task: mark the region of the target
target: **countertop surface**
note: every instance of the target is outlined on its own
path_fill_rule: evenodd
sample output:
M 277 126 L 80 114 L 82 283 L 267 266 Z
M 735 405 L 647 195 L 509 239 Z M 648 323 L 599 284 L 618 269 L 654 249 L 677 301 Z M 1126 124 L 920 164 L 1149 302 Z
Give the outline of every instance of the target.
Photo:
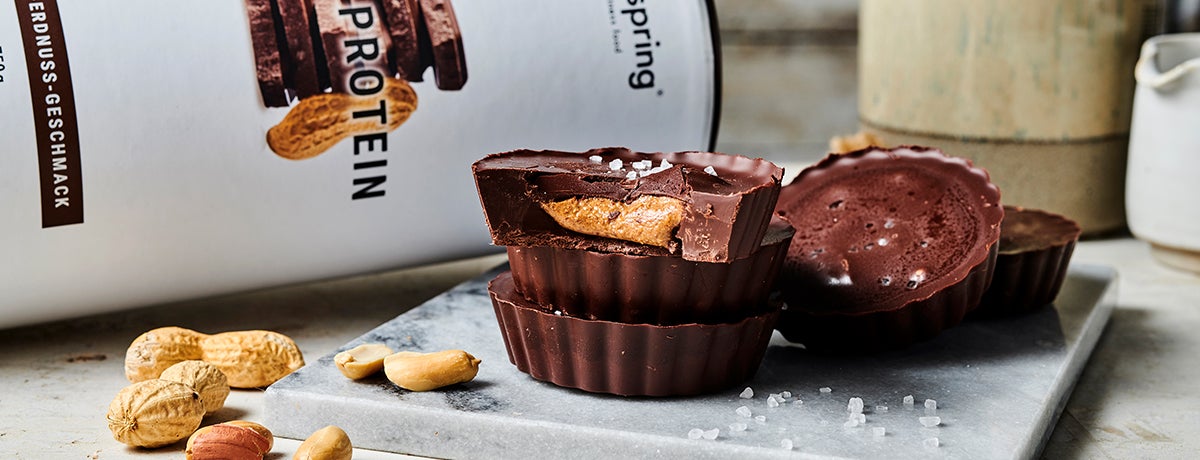
M 292 336 L 311 361 L 433 296 L 504 261 L 502 256 L 494 255 L 443 264 L 145 308 L 73 320 L 0 331 L 0 458 L 37 459 L 74 458 L 182 458 L 182 443 L 156 450 L 130 449 L 112 439 L 103 417 L 110 401 L 124 385 L 123 356 L 130 341 L 145 330 L 173 324 L 206 332 L 247 329 L 272 329 Z M 1151 258 L 1148 244 L 1128 237 L 1082 241 L 1075 254 L 1073 262 L 1109 265 L 1119 271 L 1118 305 L 1042 453 L 1047 458 L 1188 458 L 1200 455 L 1200 368 L 1196 353 L 1200 348 L 1200 276 L 1164 267 Z M 205 424 L 234 419 L 263 420 L 263 392 L 256 390 L 234 390 L 222 410 L 205 418 Z M 280 438 L 268 459 L 289 459 L 300 442 Z M 403 458 L 395 455 L 356 449 L 355 459 Z

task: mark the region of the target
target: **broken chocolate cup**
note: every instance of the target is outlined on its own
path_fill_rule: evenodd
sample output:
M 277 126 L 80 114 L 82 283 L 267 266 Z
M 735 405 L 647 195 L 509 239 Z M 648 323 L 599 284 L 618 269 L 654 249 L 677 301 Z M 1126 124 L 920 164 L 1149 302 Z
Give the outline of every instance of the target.
M 971 313 L 973 317 L 997 317 L 1024 314 L 1038 310 L 1054 301 L 1065 279 L 1070 259 L 1081 231 L 1080 226 L 1068 218 L 1044 211 L 1006 206 L 999 243 L 999 253 L 991 284 L 977 309 Z
M 772 221 L 758 251 L 749 256 L 726 263 L 691 262 L 672 256 L 645 256 L 547 247 L 508 246 L 508 257 L 517 291 L 534 304 L 553 306 L 569 316 L 595 320 L 666 325 L 685 323 L 718 323 L 738 320 L 766 303 L 794 232 L 784 219 L 776 217 Z
M 776 210 L 790 221 L 796 232 L 776 285 L 787 305 L 778 328 L 788 340 L 802 343 L 812 351 L 871 351 L 899 348 L 931 337 L 956 324 L 976 306 L 989 284 L 996 259 L 1002 214 L 999 189 L 990 182 L 987 172 L 962 159 L 949 157 L 934 148 L 902 147 L 890 150 L 874 148 L 829 157 L 808 168 L 782 190 Z
M 472 165 L 478 191 L 494 244 L 507 246 L 550 247 L 641 255 L 675 254 L 686 260 L 704 262 L 728 262 L 748 256 L 757 250 L 770 220 L 771 212 L 778 195 L 782 169 L 766 160 L 708 152 L 638 153 L 622 148 L 604 148 L 581 153 L 521 150 L 490 155 Z M 663 245 L 646 244 L 663 240 Z M 648 203 L 641 197 L 656 198 Z
M 489 292 L 510 360 L 521 371 L 536 379 L 557 385 L 592 392 L 631 396 L 680 396 L 717 392 L 751 379 L 761 363 L 779 313 L 776 308 L 766 306 L 735 322 L 719 324 L 685 324 L 664 326 L 589 320 L 556 314 L 547 308 L 532 303 L 516 292 L 510 272 L 505 272 L 489 283 Z

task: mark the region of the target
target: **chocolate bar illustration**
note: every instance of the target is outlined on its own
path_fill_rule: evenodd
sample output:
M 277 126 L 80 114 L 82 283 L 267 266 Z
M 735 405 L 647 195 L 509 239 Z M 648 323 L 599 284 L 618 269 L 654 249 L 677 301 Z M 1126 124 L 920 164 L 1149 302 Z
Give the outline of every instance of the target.
M 365 68 L 377 69 L 382 75 L 414 82 L 423 82 L 425 70 L 432 66 L 436 85 L 440 90 L 461 90 L 467 81 L 467 68 L 461 30 L 450 0 L 245 0 L 255 60 L 257 77 L 264 107 L 287 107 L 291 101 L 303 99 L 326 92 L 354 92 L 352 75 Z

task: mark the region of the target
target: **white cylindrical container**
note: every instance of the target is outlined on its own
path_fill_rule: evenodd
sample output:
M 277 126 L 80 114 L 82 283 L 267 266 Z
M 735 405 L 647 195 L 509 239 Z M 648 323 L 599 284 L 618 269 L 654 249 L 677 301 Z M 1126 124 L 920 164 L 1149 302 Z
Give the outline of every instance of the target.
M 469 165 L 486 154 L 518 148 L 577 150 L 618 144 L 642 151 L 706 150 L 715 138 L 719 89 L 718 51 L 711 3 L 701 0 L 577 2 L 445 0 L 217 0 L 198 2 L 149 0 L 20 0 L 0 8 L 0 291 L 0 328 L 85 314 L 463 257 L 491 251 Z
M 1135 94 L 1130 142 L 1127 187 L 1127 212 L 1130 229 L 1136 236 L 1152 243 L 1155 257 L 1166 264 L 1200 272 L 1200 181 L 1196 178 L 1200 169 L 1200 33 L 1163 35 L 1149 39 L 1144 45 L 1134 73 L 1137 83 Z

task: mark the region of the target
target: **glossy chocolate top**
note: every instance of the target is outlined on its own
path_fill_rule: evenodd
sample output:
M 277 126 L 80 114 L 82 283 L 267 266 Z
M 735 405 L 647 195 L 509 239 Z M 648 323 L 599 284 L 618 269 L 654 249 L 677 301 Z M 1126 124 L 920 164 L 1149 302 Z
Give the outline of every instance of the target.
M 663 196 L 682 200 L 686 206 L 674 243 L 665 251 L 694 261 L 723 262 L 746 256 L 757 249 L 765 232 L 778 191 L 783 169 L 766 160 L 706 152 L 640 153 L 623 148 L 603 148 L 580 153 L 553 151 L 520 150 L 489 155 L 473 165 L 477 186 L 494 243 L 500 245 L 547 246 L 649 255 L 661 254 L 660 248 L 573 233 L 562 228 L 539 208 L 539 204 L 575 197 L 597 197 L 627 203 L 644 195 Z
M 618 201 L 630 201 L 642 195 L 655 195 L 686 199 L 689 192 L 698 192 L 717 195 L 735 195 L 766 185 L 782 176 L 782 169 L 766 161 L 755 161 L 742 157 L 706 152 L 639 153 L 623 148 L 603 148 L 580 153 L 553 151 L 520 150 L 490 155 L 476 163 L 475 170 L 504 168 L 525 170 L 532 174 L 533 192 L 540 201 L 549 201 L 578 196 L 603 197 Z M 715 175 L 705 171 L 711 165 Z
M 827 312 L 850 313 L 890 310 L 927 298 L 965 278 L 971 269 L 987 260 L 991 246 L 998 241 L 1002 214 L 999 189 L 990 183 L 987 172 L 962 159 L 949 157 L 934 148 L 903 147 L 890 150 L 872 148 L 841 155 L 832 155 L 805 170 L 790 184 L 782 189 L 776 210 L 789 219 L 796 230 L 780 280 L 780 287 L 804 300 L 793 306 L 816 313 Z
M 1001 227 L 999 249 L 1001 255 L 1043 250 L 1053 247 L 1065 245 L 1078 239 L 1082 229 L 1077 223 L 1063 216 L 1039 210 L 1010 206 L 1004 206 L 1005 213 Z

